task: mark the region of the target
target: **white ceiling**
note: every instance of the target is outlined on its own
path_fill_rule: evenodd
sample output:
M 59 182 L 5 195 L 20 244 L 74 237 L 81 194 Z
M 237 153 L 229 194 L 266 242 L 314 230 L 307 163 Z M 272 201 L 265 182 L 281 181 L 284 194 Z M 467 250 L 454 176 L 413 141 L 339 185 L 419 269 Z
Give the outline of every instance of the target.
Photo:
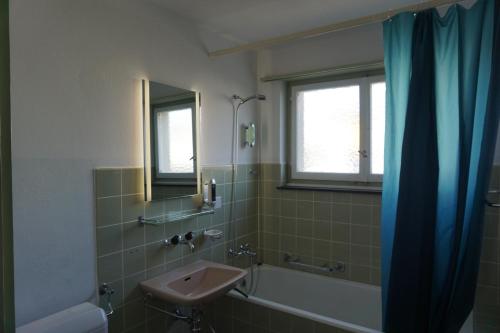
M 170 11 L 192 22 L 202 31 L 208 31 L 216 34 L 235 44 L 241 44 L 304 30 L 349 19 L 356 18 L 422 2 L 418 0 L 150 0 L 164 7 Z

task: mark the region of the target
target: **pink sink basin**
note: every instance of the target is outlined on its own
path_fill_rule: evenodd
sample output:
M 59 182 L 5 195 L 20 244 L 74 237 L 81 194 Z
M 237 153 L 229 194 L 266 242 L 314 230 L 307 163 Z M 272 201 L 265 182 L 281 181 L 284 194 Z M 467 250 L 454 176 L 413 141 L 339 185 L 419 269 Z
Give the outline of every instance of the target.
M 182 305 L 194 305 L 209 302 L 231 290 L 240 281 L 246 276 L 247 271 L 234 267 L 202 260 L 190 264 L 179 268 L 149 280 L 141 282 L 140 285 L 144 292 L 149 293 L 156 298 L 172 303 Z

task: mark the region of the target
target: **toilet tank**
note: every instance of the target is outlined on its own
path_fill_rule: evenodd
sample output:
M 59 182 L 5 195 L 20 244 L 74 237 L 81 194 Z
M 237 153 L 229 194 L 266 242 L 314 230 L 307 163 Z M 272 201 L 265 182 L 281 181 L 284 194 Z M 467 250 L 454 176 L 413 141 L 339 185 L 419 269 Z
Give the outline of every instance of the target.
M 103 310 L 92 304 L 86 302 L 38 320 L 17 328 L 15 333 L 107 333 L 107 319 Z

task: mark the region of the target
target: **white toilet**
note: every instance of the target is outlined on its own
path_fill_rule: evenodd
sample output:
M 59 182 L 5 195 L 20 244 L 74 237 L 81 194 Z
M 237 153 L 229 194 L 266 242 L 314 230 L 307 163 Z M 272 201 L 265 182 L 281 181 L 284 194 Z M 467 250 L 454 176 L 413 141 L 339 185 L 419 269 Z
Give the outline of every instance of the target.
M 102 309 L 90 303 L 86 302 L 30 323 L 16 329 L 16 333 L 107 333 L 108 331 L 107 317 Z

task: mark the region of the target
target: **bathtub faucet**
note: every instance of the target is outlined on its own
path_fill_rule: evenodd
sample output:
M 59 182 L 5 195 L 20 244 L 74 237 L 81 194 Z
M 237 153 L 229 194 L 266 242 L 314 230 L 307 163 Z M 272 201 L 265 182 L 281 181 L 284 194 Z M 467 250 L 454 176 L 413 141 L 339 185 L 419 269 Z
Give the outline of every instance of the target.
M 234 257 L 238 257 L 242 255 L 250 257 L 254 257 L 258 254 L 254 251 L 252 251 L 248 243 L 246 244 L 241 244 L 238 251 L 234 250 L 235 249 L 230 248 L 228 252 L 228 255 Z

